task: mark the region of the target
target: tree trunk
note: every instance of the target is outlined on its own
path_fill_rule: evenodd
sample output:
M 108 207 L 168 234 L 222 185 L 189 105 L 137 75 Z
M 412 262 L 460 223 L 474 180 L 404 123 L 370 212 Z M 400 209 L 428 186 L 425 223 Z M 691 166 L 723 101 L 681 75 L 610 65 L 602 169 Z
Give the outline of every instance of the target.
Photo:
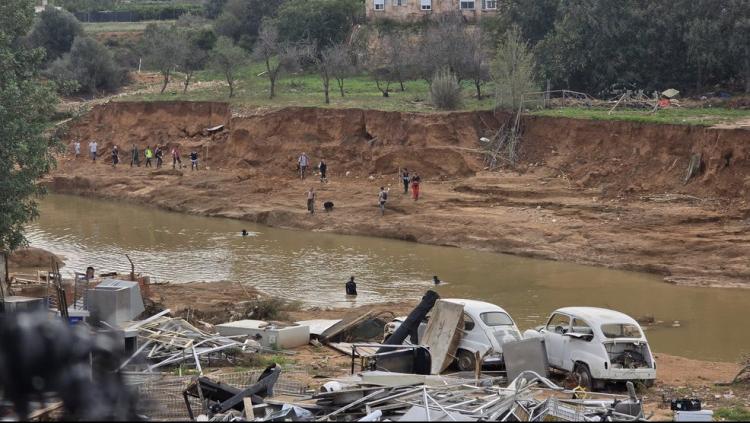
M 227 81 L 229 85 L 230 91 L 229 97 L 232 98 L 234 95 L 234 82 L 232 77 L 231 74 L 227 73 L 226 74 Z
M 275 87 L 276 73 L 272 72 L 270 66 L 270 62 L 268 58 L 267 58 L 265 62 L 266 64 L 266 68 L 269 76 L 270 84 L 270 98 L 273 99 L 275 95 Z
M 324 88 L 325 100 L 325 104 L 330 104 L 329 89 L 329 80 L 324 80 Z
M 481 92 L 481 81 L 477 80 L 474 80 L 477 94 L 477 99 L 480 100 L 481 100 L 482 97 Z
M 344 80 L 342 77 L 341 79 L 337 79 L 338 85 L 340 90 L 340 94 L 342 98 L 345 96 L 344 91 Z
M 184 88 L 183 93 L 186 93 L 192 76 L 192 72 L 188 72 L 187 74 L 186 72 L 186 78 L 184 84 Z
M 169 80 L 169 72 L 163 72 L 164 81 L 161 89 L 160 94 L 163 94 L 168 84 Z
M 750 57 L 748 57 L 748 54 L 750 54 L 750 51 L 747 51 L 749 49 L 746 49 L 746 54 L 744 60 L 744 69 L 745 89 L 745 93 L 750 93 Z
M 403 80 L 399 80 L 400 85 L 400 89 L 403 93 L 405 90 L 405 89 L 404 85 Z

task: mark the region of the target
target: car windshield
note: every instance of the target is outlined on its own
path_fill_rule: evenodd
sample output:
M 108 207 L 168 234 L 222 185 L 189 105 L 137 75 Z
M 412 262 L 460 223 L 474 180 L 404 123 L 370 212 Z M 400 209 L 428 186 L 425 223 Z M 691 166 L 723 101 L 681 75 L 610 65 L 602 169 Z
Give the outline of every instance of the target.
M 612 324 L 603 324 L 601 327 L 603 334 L 606 338 L 641 338 L 642 336 L 641 332 L 638 326 L 633 324 L 625 323 L 620 324 L 618 323 L 614 323 Z
M 499 312 L 487 312 L 479 314 L 482 321 L 489 326 L 496 326 L 513 325 L 512 319 L 505 313 Z

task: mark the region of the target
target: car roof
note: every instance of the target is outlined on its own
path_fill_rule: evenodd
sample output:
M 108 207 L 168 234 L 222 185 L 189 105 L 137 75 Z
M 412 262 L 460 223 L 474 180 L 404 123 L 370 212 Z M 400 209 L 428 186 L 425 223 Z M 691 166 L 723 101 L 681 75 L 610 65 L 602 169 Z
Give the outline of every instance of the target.
M 592 323 L 606 324 L 607 323 L 629 323 L 639 325 L 632 317 L 620 312 L 608 309 L 593 307 L 565 307 L 556 310 L 555 312 L 561 312 L 575 317 L 579 317 Z
M 441 299 L 441 300 L 462 305 L 466 308 L 469 308 L 480 311 L 501 311 L 508 314 L 503 308 L 491 303 L 475 300 L 466 299 L 448 298 Z

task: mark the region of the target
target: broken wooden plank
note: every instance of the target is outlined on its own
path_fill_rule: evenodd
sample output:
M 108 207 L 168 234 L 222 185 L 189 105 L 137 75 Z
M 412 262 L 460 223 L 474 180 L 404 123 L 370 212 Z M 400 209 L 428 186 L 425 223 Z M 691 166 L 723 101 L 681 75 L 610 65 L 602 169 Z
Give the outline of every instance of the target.
M 459 326 L 463 321 L 463 305 L 457 303 L 439 300 L 436 304 L 422 339 L 421 344 L 426 346 L 430 349 L 431 363 L 431 374 L 440 374 L 449 366 L 455 357 L 455 356 L 462 333 L 458 330 Z

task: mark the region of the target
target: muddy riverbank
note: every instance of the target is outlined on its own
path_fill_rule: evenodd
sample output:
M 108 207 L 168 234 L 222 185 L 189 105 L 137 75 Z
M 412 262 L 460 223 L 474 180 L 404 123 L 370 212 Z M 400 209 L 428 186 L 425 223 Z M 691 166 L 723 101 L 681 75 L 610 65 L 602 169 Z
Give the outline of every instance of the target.
M 749 131 L 541 118 L 527 118 L 519 166 L 497 172 L 485 172 L 478 150 L 478 137 L 489 134 L 508 117 L 487 112 L 428 115 L 371 111 L 291 108 L 234 116 L 224 103 L 117 103 L 98 107 L 71 128 L 69 139 L 98 139 L 103 158 L 95 164 L 84 158 L 64 157 L 47 182 L 55 192 L 129 201 L 187 213 L 236 218 L 278 227 L 382 237 L 655 273 L 675 284 L 712 287 L 750 287 L 750 244 L 747 167 L 750 162 Z M 129 167 L 127 151 L 133 142 L 142 147 L 157 144 L 181 146 L 184 163 L 189 150 L 201 153 L 201 171 L 172 170 L 168 157 L 164 169 Z M 315 163 L 325 157 L 329 167 L 329 183 L 323 185 L 314 177 L 302 182 L 295 175 L 296 156 L 305 150 Z M 398 167 L 414 168 L 423 176 L 422 195 L 418 202 L 399 192 Z M 318 190 L 318 208 L 325 201 L 335 202 L 334 212 L 308 215 L 305 208 L 305 192 L 312 186 Z M 378 216 L 377 195 L 380 185 L 392 188 L 385 217 Z M 124 164 L 115 169 L 107 164 L 110 146 L 118 143 Z M 692 156 L 700 156 L 700 173 L 686 183 L 685 171 Z M 202 129 L 219 124 L 225 125 L 224 131 L 211 135 Z

